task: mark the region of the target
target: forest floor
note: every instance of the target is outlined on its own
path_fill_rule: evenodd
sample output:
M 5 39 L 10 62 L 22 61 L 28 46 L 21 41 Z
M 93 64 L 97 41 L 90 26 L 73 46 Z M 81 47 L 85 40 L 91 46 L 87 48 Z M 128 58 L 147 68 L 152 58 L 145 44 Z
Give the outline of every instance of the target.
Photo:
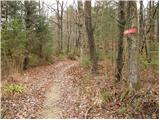
M 127 81 L 124 77 L 122 82 L 118 83 L 113 83 L 113 66 L 110 61 L 106 71 L 104 62 L 99 62 L 98 73 L 94 76 L 90 74 L 89 67 L 84 67 L 86 68 L 79 67 L 79 61 L 65 60 L 61 61 L 57 61 L 52 64 L 28 69 L 22 74 L 15 74 L 10 77 L 6 78 L 7 83 L 2 83 L 2 88 L 6 84 L 13 83 L 22 84 L 25 89 L 23 93 L 7 93 L 2 90 L 1 105 L 2 108 L 1 113 L 1 118 L 158 118 L 159 109 L 158 90 L 158 72 L 154 72 L 149 69 L 144 70 L 140 72 L 141 77 L 143 86 L 138 92 L 134 92 L 130 93 L 127 87 Z

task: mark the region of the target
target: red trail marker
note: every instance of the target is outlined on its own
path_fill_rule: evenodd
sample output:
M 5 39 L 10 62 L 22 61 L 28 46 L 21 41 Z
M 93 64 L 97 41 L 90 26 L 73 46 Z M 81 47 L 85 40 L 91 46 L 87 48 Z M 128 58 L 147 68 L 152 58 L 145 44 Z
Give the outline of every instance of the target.
M 122 33 L 125 35 L 132 34 L 132 33 L 136 33 L 137 31 L 137 29 L 136 28 L 133 28 L 126 30 Z

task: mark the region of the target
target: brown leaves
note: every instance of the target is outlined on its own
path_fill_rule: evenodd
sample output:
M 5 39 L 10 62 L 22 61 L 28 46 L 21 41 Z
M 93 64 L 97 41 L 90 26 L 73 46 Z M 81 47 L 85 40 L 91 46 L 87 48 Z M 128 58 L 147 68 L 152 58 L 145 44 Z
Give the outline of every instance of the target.
M 58 100 L 56 105 L 61 109 L 62 114 L 61 118 L 113 118 L 158 118 L 158 110 L 159 112 L 158 103 L 158 87 L 157 74 L 149 69 L 140 71 L 140 78 L 143 84 L 143 86 L 140 90 L 133 93 L 128 92 L 126 74 L 123 75 L 123 80 L 116 84 L 113 82 L 114 74 L 114 66 L 108 60 L 107 65 L 107 70 L 104 62 L 101 62 L 98 67 L 98 75 L 91 76 L 89 68 L 80 68 L 79 65 L 75 64 L 71 61 L 65 60 L 67 61 L 62 61 L 57 64 L 55 64 L 33 68 L 26 71 L 22 77 L 17 75 L 13 79 L 18 79 L 17 83 L 23 83 L 25 86 L 25 91 L 23 94 L 15 95 L 14 98 L 11 95 L 10 97 L 2 95 L 2 107 L 4 115 L 4 118 L 37 118 L 38 114 L 43 108 L 42 108 L 44 100 L 48 98 L 45 97 L 46 92 L 49 88 L 53 87 L 52 84 L 57 84 L 60 88 L 59 92 L 61 95 L 60 100 Z M 74 66 L 70 66 L 71 63 Z
M 2 107 L 3 111 L 7 110 L 7 111 L 4 116 L 4 118 L 36 118 L 36 115 L 38 111 L 42 108 L 42 104 L 44 99 L 46 90 L 48 89 L 51 82 L 53 82 L 54 75 L 53 73 L 55 70 L 54 65 L 49 65 L 47 66 L 43 66 L 30 69 L 24 72 L 23 75 L 15 74 L 10 78 L 15 79 L 10 82 L 14 83 L 12 82 L 16 81 L 16 83 L 20 83 L 24 85 L 25 87 L 25 92 L 24 92 L 21 94 L 14 96 L 16 97 L 10 96 L 6 96 L 2 95 Z
M 154 118 L 154 117 L 159 114 L 155 113 L 155 112 L 159 105 L 156 104 L 148 104 L 147 109 L 150 107 L 154 109 L 149 110 L 151 114 L 147 114 L 149 113 L 142 110 L 142 106 L 145 101 L 151 99 L 149 98 L 154 98 L 154 101 L 157 101 L 156 96 L 158 97 L 158 83 L 154 81 L 156 81 L 157 77 L 156 73 L 153 72 L 148 69 L 148 72 L 146 69 L 145 72 L 141 71 L 140 74 L 142 83 L 143 81 L 143 86 L 139 92 L 138 90 L 136 94 L 131 94 L 125 89 L 128 85 L 126 79 L 126 74 L 124 74 L 123 79 L 125 79 L 120 82 L 115 84 L 113 83 L 114 73 L 114 66 L 111 65 L 111 61 L 110 63 L 109 61 L 107 66 L 108 70 L 106 72 L 104 65 L 105 65 L 102 61 L 99 65 L 98 70 L 99 75 L 98 73 L 96 76 L 90 76 L 89 71 L 87 68 L 83 69 L 79 68 L 78 66 L 71 69 L 68 73 L 69 74 L 74 76 L 74 78 L 72 81 L 73 86 L 77 86 L 80 90 L 80 94 L 81 98 L 79 98 L 80 102 L 84 101 L 91 106 L 99 99 L 100 101 L 100 98 L 92 99 L 96 97 L 94 96 L 99 96 L 99 91 L 105 89 L 105 90 L 110 92 L 112 99 L 110 102 L 107 101 L 101 106 L 95 104 L 92 109 L 88 115 L 89 118 Z M 151 89 L 148 95 L 148 91 L 148 87 L 149 83 L 151 85 Z M 80 111 L 87 111 L 87 110 L 86 106 Z M 123 96 L 122 100 L 121 98 L 120 100 L 119 96 Z M 153 105 L 155 108 L 151 107 Z M 82 98 L 86 98 L 84 99 L 80 99 Z M 149 76 L 147 75 L 150 74 Z

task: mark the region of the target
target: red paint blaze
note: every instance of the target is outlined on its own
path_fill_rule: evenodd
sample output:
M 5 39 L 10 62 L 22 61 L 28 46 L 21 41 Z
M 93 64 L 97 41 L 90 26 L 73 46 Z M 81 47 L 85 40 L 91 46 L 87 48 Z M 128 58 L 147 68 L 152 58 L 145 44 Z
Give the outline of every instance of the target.
M 137 32 L 137 29 L 136 28 L 133 28 L 126 30 L 122 33 L 125 35 L 135 33 Z

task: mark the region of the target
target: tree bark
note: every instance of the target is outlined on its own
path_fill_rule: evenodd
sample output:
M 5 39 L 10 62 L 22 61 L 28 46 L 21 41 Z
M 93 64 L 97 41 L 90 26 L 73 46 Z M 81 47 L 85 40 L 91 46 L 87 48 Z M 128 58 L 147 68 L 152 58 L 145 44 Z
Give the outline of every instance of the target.
M 70 44 L 71 30 L 71 20 L 69 16 L 69 12 L 67 11 L 66 15 L 67 13 L 67 34 L 68 32 L 67 41 L 67 55 L 69 53 L 70 49 Z
M 140 31 L 139 38 L 139 46 L 140 50 L 139 50 L 142 54 L 143 50 L 143 45 L 145 44 L 144 41 L 145 43 L 144 39 L 145 41 L 144 36 L 144 26 L 143 21 L 144 23 L 143 18 L 143 1 L 140 1 L 140 11 L 139 24 L 139 30 L 140 28 L 139 33 Z
M 159 43 L 159 0 L 157 3 L 157 40 Z
M 91 1 L 85 1 L 85 7 L 84 5 L 85 9 L 85 23 L 87 34 L 88 39 L 89 51 L 90 55 L 91 67 L 91 71 L 92 73 L 96 73 L 97 71 L 97 64 L 96 53 L 94 40 L 93 31 L 92 25 L 91 12 Z
M 124 12 L 125 5 L 125 1 L 119 1 L 119 11 L 120 11 L 118 15 L 119 20 L 119 24 L 118 25 L 119 30 L 118 37 L 119 35 L 118 44 L 116 61 L 115 76 L 115 81 L 120 81 L 122 76 L 123 61 L 123 33 L 125 25 L 125 10 Z
M 63 20 L 64 6 L 64 2 L 63 0 L 61 4 L 59 0 L 56 0 L 56 4 L 57 10 L 56 10 L 57 24 L 57 37 L 58 47 L 58 51 L 59 53 L 63 52 Z
M 58 54 L 61 53 L 61 28 L 60 15 L 59 5 L 59 1 L 57 0 L 56 3 L 57 7 L 56 5 L 57 9 L 56 15 L 57 19 L 57 24 L 58 22 L 57 27 L 57 36 L 58 50 Z
M 149 1 L 149 19 L 150 29 L 149 34 L 148 47 L 148 55 L 146 56 L 147 58 L 148 63 L 152 62 L 151 61 L 151 52 L 150 54 L 151 48 L 151 42 L 153 42 L 154 36 L 153 38 L 154 32 L 154 22 L 152 17 L 153 15 L 153 14 L 152 10 L 153 12 L 152 8 L 153 10 L 152 5 L 152 1 Z
M 61 9 L 60 22 L 60 37 L 61 45 L 60 48 L 62 52 L 63 50 L 63 10 L 64 12 L 63 4 L 64 4 L 62 0 Z
M 77 20 L 77 25 L 76 23 L 77 27 L 77 36 L 75 48 L 74 52 L 77 53 L 75 52 L 81 49 L 82 51 L 81 45 L 82 41 L 81 36 L 82 38 L 82 34 L 83 20 L 83 14 L 82 9 L 83 11 L 83 5 L 81 0 L 78 0 L 78 8 L 77 17 L 78 15 Z
M 137 59 L 138 53 L 137 45 L 138 41 L 137 37 L 137 33 L 132 34 L 128 35 L 127 39 L 128 43 L 128 78 L 129 84 L 131 89 L 135 89 L 137 87 L 138 79 L 138 66 L 137 68 L 138 63 Z M 129 1 L 128 4 L 127 12 L 128 14 L 127 13 L 128 25 L 128 29 L 132 28 L 137 26 L 137 6 L 135 1 Z

